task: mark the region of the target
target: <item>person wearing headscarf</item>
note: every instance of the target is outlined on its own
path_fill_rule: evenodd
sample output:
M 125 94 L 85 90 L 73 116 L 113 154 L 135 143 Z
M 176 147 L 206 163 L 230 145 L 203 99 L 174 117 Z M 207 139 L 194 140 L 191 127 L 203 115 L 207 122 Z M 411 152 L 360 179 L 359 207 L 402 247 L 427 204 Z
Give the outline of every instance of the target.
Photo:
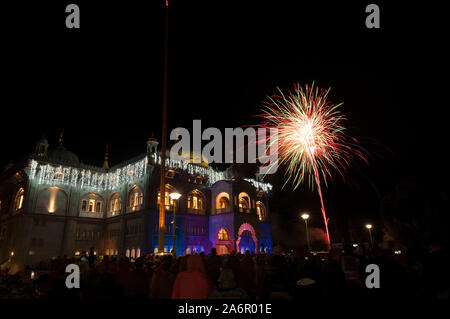
M 209 294 L 212 289 L 212 286 L 210 281 L 206 274 L 205 266 L 204 265 L 201 256 L 197 255 L 190 255 L 187 259 L 186 271 L 180 271 L 177 276 L 174 285 L 172 293 L 172 299 L 203 299 L 207 298 Z

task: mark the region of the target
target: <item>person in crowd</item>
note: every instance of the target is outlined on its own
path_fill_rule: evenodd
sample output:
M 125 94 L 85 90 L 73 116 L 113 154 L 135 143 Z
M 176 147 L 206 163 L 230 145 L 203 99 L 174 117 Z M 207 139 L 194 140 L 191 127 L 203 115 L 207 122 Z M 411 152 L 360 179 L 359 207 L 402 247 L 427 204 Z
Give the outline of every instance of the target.
M 361 279 L 361 273 L 360 260 L 353 253 L 353 247 L 348 244 L 344 246 L 344 253 L 341 257 L 341 267 L 343 271 L 345 276 L 346 290 L 349 294 L 354 294 L 360 289 L 362 284 Z
M 89 253 L 88 259 L 89 265 L 92 269 L 93 266 L 95 261 L 96 261 L 96 257 L 94 247 L 91 247 Z
M 147 298 L 149 294 L 149 290 L 151 279 L 151 274 L 144 271 L 143 267 L 144 261 L 142 257 L 140 257 L 135 260 L 134 265 L 134 269 L 128 273 L 128 281 L 125 286 L 125 297 L 131 299 L 142 299 Z
M 211 254 L 206 258 L 206 267 L 207 273 L 213 284 L 216 285 L 220 274 L 222 262 L 220 256 L 217 255 L 216 248 L 212 248 L 211 250 Z
M 332 248 L 329 253 L 329 257 L 327 261 L 322 264 L 321 270 L 320 283 L 322 296 L 327 297 L 336 298 L 340 296 L 344 288 L 345 282 L 345 275 L 341 267 L 340 261 L 341 257 L 341 253 L 340 249 Z
M 254 296 L 256 288 L 255 277 L 255 265 L 252 257 L 250 254 L 249 250 L 246 250 L 245 254 L 240 263 L 238 269 L 238 286 L 244 290 L 250 296 Z
M 248 298 L 248 296 L 244 289 L 237 287 L 234 276 L 233 270 L 229 268 L 224 268 L 219 275 L 217 287 L 209 294 L 208 299 L 244 299 Z
M 207 275 L 202 259 L 199 255 L 190 255 L 187 259 L 186 271 L 180 271 L 178 274 L 173 287 L 172 295 L 172 299 L 203 299 L 207 297 L 212 289 L 212 286 L 210 280 Z
M 172 258 L 171 254 L 164 259 L 164 261 L 158 266 L 157 266 L 152 277 L 150 291 L 150 299 L 170 299 L 172 294 L 172 289 L 175 279 L 175 273 L 171 272 Z

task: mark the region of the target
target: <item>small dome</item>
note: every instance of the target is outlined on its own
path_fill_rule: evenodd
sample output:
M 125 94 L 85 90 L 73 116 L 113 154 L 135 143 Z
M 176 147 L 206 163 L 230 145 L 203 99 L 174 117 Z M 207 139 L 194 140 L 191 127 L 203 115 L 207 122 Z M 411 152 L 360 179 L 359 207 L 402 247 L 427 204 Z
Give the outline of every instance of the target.
M 60 162 L 69 163 L 79 163 L 79 160 L 78 156 L 61 145 L 60 145 L 53 148 L 48 151 L 48 157 L 53 160 Z
M 243 177 L 242 172 L 233 164 L 227 168 L 225 172 L 226 178 L 230 180 L 242 179 Z

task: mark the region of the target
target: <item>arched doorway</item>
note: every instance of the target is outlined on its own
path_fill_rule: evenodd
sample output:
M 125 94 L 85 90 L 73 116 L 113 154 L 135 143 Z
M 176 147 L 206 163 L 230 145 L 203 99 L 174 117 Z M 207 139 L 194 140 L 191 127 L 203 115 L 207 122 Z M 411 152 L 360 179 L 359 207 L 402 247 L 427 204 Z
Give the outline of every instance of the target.
M 249 250 L 251 254 L 255 252 L 255 243 L 253 240 L 251 232 L 248 230 L 244 230 L 246 231 L 243 231 L 240 237 L 239 247 L 239 251 L 244 254 L 246 250 Z
M 249 249 L 250 253 L 256 253 L 256 247 L 258 247 L 258 242 L 254 228 L 249 224 L 245 223 L 240 226 L 238 234 L 238 238 L 236 242 L 236 248 L 238 252 L 246 253 L 244 252 Z
M 215 243 L 216 250 L 218 255 L 225 255 L 229 254 L 233 247 L 233 244 L 230 235 L 229 231 L 225 228 L 221 227 L 217 233 L 216 238 L 216 245 Z

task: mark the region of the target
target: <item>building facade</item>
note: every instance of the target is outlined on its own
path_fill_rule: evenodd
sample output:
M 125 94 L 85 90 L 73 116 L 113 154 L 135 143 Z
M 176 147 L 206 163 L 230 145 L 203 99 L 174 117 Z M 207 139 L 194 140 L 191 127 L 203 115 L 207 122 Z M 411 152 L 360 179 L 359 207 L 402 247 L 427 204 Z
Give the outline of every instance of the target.
M 63 255 L 74 256 L 93 247 L 97 255 L 124 255 L 135 258 L 157 251 L 160 196 L 159 189 L 161 156 L 157 149 L 158 143 L 154 138 L 148 140 L 146 153 L 113 167 L 109 167 L 107 155 L 103 167 L 91 166 L 81 163 L 78 157 L 63 146 L 61 138 L 59 145 L 49 150 L 47 140 L 43 138 L 37 142 L 34 154 L 30 154 L 25 160 L 10 167 L 0 177 L 0 263 L 13 259 L 17 264 L 32 265 L 44 260 Z M 195 251 L 208 253 L 215 246 L 219 254 L 225 254 L 233 250 L 242 252 L 248 249 L 253 253 L 272 250 L 271 229 L 268 200 L 272 185 L 257 180 L 240 178 L 234 175 L 232 170 L 220 171 L 214 169 L 204 162 L 200 165 L 168 158 L 166 162 L 165 229 L 165 251 L 171 251 L 173 243 L 173 218 L 175 209 L 175 247 L 178 254 Z M 178 200 L 174 200 L 168 195 L 176 191 L 182 195 Z

